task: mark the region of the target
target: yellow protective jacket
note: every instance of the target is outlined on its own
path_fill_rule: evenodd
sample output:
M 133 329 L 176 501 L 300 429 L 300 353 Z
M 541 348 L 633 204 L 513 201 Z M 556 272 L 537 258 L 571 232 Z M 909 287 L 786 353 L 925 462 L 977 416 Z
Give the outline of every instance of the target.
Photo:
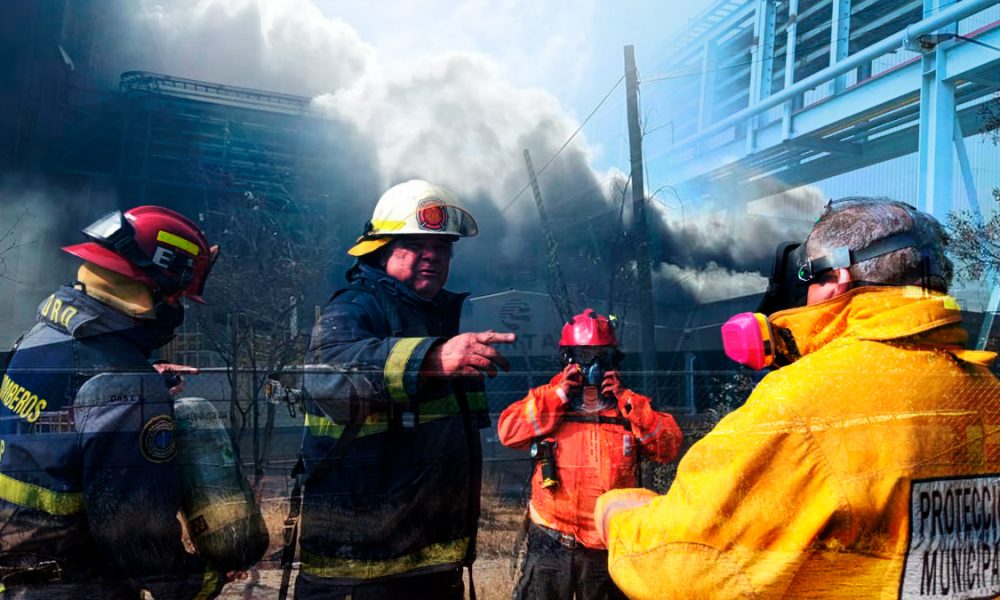
M 727 416 L 684 456 L 670 491 L 644 506 L 611 515 L 607 528 L 610 572 L 621 589 L 634 598 L 844 598 L 992 597 L 1000 594 L 1000 382 L 985 368 L 995 354 L 961 350 L 966 338 L 954 299 L 914 289 L 865 287 L 813 306 L 775 313 L 770 321 L 793 334 L 801 359 L 764 377 L 744 406 Z M 601 499 L 597 509 L 615 500 L 612 491 Z

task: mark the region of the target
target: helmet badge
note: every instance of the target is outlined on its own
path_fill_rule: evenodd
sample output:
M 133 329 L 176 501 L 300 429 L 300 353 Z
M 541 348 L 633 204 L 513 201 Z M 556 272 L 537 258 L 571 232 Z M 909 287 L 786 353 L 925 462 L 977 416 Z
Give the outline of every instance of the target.
M 418 204 L 417 211 L 417 221 L 420 228 L 424 230 L 433 231 L 446 231 L 448 226 L 448 214 L 443 203 L 439 200 L 431 198 L 423 200 Z

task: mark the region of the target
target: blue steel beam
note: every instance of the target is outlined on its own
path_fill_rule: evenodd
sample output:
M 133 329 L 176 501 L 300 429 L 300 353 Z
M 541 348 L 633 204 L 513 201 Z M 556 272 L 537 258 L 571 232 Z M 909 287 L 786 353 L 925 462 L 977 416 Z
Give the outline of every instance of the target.
M 794 113 L 791 124 L 795 136 L 828 137 L 853 127 L 863 130 L 867 121 L 911 107 L 915 114 L 922 81 L 922 66 L 919 58 L 915 59 L 853 87 L 840 96 L 826 99 Z M 942 50 L 946 61 L 944 81 L 950 84 L 963 81 L 964 102 L 992 91 L 996 87 L 983 87 L 968 82 L 982 80 L 981 74 L 994 72 L 1000 64 L 1000 54 L 970 43 L 956 43 Z M 728 165 L 734 165 L 735 157 L 744 156 L 744 140 L 739 139 L 695 154 L 687 150 L 678 151 L 676 146 L 669 150 L 678 160 L 677 180 L 684 181 L 714 177 Z M 757 147 L 761 149 L 760 154 L 779 146 L 789 137 L 783 134 L 786 126 L 781 120 L 757 130 Z M 1000 26 L 980 33 L 976 39 L 995 45 L 1000 44 Z M 860 113 L 858 107 L 869 107 Z M 917 148 L 908 145 L 910 153 Z M 899 155 L 907 153 L 901 149 Z
M 997 0 L 964 0 L 900 31 L 834 65 L 805 78 L 794 85 L 763 100 L 758 104 L 739 111 L 719 121 L 702 131 L 675 144 L 675 150 L 694 144 L 704 138 L 721 132 L 736 124 L 779 105 L 799 93 L 810 90 L 891 51 L 898 49 L 906 42 L 937 30 L 943 26 L 980 11 L 997 3 Z
M 951 196 L 954 168 L 952 147 L 954 135 L 955 109 L 955 88 L 953 83 L 946 81 L 947 65 L 944 44 L 939 44 L 933 52 L 922 56 L 922 78 L 920 110 L 920 135 L 918 149 L 918 206 L 943 221 L 951 208 Z
M 734 161 L 730 151 L 726 165 L 701 176 L 689 179 L 675 186 L 688 198 L 718 192 L 718 186 L 728 186 L 726 197 L 733 201 L 750 200 L 776 193 L 911 153 L 917 145 L 917 127 L 916 122 L 917 104 L 904 109 L 909 116 L 904 122 L 904 126 L 894 126 L 884 134 L 861 145 L 861 155 L 840 152 L 823 155 L 820 151 L 791 153 L 800 147 L 795 144 L 805 138 L 792 139 L 765 153 L 772 158 L 769 165 L 753 156 Z M 975 132 L 983 129 L 982 114 L 974 106 L 958 112 L 963 131 Z M 767 180 L 759 180 L 755 187 L 741 184 L 761 174 L 771 175 Z M 723 158 L 724 150 L 715 150 L 715 159 Z M 732 151 L 738 150 L 739 143 L 732 143 Z M 893 119 L 895 115 L 890 113 L 884 118 Z M 812 160 L 821 155 L 823 160 Z
M 797 37 L 798 5 L 798 0 L 789 0 L 788 9 L 788 23 L 786 29 L 786 57 L 783 89 L 789 89 L 794 85 L 795 69 L 795 61 Z M 783 108 L 782 125 L 782 138 L 787 139 L 793 135 L 792 124 L 792 113 L 795 108 L 795 98 L 786 101 Z
M 774 57 L 775 17 L 776 8 L 773 0 L 757 0 L 754 37 L 757 42 L 751 55 L 751 73 L 749 95 L 749 107 L 755 105 L 771 94 L 771 77 Z M 755 148 L 755 133 L 757 126 L 757 116 L 749 118 L 746 140 L 746 151 L 750 154 Z
M 831 37 L 830 41 L 829 64 L 833 65 L 846 59 L 848 55 L 850 35 L 851 5 L 851 0 L 832 0 Z M 846 75 L 839 75 L 831 80 L 831 94 L 836 95 L 842 93 L 846 87 Z

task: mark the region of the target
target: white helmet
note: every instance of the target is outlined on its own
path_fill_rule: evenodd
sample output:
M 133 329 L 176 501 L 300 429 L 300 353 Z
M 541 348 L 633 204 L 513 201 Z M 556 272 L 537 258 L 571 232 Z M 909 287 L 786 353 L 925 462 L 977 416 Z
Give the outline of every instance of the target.
M 353 256 L 362 256 L 370 253 L 389 243 L 397 235 L 446 235 L 454 238 L 475 236 L 478 232 L 477 224 L 455 195 L 447 189 L 414 179 L 391 187 L 380 197 L 374 209 L 371 220 L 367 223 L 365 232 L 347 252 Z

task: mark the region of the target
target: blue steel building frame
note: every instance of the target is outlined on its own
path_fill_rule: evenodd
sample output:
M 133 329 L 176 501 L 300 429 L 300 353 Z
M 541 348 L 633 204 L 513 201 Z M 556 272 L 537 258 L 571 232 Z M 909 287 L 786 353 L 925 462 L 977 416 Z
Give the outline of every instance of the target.
M 978 220 L 983 216 L 963 139 L 982 130 L 980 107 L 1000 88 L 1000 52 L 986 46 L 1000 46 L 1000 20 L 967 34 L 979 44 L 957 37 L 959 21 L 1000 4 L 1000 0 L 880 0 L 878 5 L 881 21 L 856 23 L 858 30 L 876 31 L 892 21 L 899 26 L 895 32 L 852 49 L 852 9 L 872 8 L 872 0 L 823 0 L 805 3 L 809 8 L 800 15 L 800 0 L 720 0 L 678 38 L 679 60 L 701 66 L 695 131 L 673 142 L 669 149 L 671 175 L 688 197 L 706 197 L 723 189 L 727 198 L 748 201 L 911 153 L 918 152 L 918 205 L 944 222 L 950 211 L 956 161 L 968 199 L 968 208 Z M 725 116 L 717 114 L 719 69 L 713 69 L 719 52 L 718 40 L 733 38 L 732 29 L 753 27 L 749 67 L 749 88 L 745 105 Z M 800 37 L 817 33 L 802 30 L 802 16 L 822 9 L 830 12 L 823 26 L 829 30 L 828 59 L 826 66 L 798 78 L 796 68 L 809 58 L 796 55 Z M 912 52 L 914 57 L 872 76 L 872 62 L 896 51 Z M 981 347 L 1000 303 L 1000 287 L 994 285 L 980 341 Z M 775 42 L 784 41 L 783 78 L 775 82 Z M 827 96 L 804 106 L 803 97 L 825 89 Z M 782 40 L 776 22 L 779 9 L 783 12 Z

